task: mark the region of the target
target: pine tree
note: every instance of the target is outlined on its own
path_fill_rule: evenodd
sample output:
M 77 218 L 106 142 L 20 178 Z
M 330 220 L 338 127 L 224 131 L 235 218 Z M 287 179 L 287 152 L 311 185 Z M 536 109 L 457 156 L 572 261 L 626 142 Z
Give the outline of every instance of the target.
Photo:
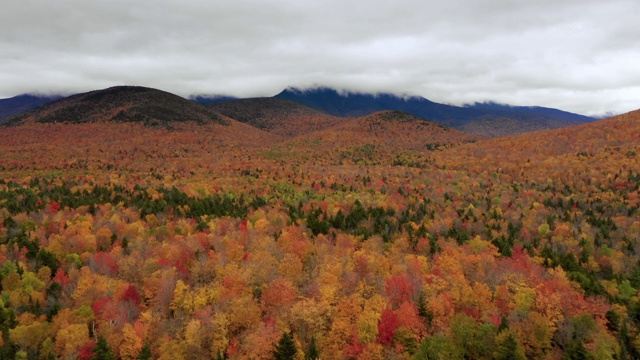
M 216 360 L 225 360 L 226 357 L 221 350 L 218 350 Z
M 316 345 L 315 336 L 313 336 L 307 350 L 307 352 L 305 355 L 305 360 L 315 360 L 319 359 L 319 352 Z
M 152 354 L 150 344 L 146 341 L 138 354 L 136 358 L 138 360 L 148 360 L 152 358 Z
M 567 347 L 563 355 L 562 360 L 582 360 L 593 359 L 590 355 L 582 342 L 578 341 L 572 340 Z
M 498 333 L 503 332 L 501 331 L 505 330 L 509 329 L 509 323 L 507 318 L 504 314 L 501 319 L 501 322 L 498 328 Z
M 275 360 L 291 360 L 295 359 L 297 352 L 292 336 L 290 334 L 285 332 L 281 338 L 275 346 L 273 354 Z
M 513 360 L 520 359 L 525 360 L 525 355 L 521 348 L 519 348 L 517 340 L 515 336 L 508 330 L 504 330 L 504 333 L 499 334 L 499 338 L 495 353 L 494 354 L 494 358 L 498 360 Z
M 94 354 L 93 360 L 114 360 L 116 359 L 114 355 L 106 341 L 106 340 L 103 336 L 99 336 L 96 346 L 93 350 Z

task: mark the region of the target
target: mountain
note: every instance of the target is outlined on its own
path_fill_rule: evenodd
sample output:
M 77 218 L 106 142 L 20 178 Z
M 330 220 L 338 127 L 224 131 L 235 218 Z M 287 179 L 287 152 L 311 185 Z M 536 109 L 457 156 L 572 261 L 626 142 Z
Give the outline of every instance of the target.
M 229 96 L 221 95 L 191 95 L 188 99 L 196 102 L 202 104 L 209 104 L 228 101 L 237 100 L 237 99 L 238 98 Z
M 325 129 L 344 122 L 345 118 L 332 116 L 309 107 L 291 101 L 272 98 L 252 98 L 228 101 L 208 103 L 207 106 L 219 113 L 266 131 L 288 137 L 295 136 Z
M 222 124 L 228 124 L 228 120 L 205 106 L 164 91 L 149 88 L 134 86 L 118 86 L 107 89 L 78 94 L 53 102 L 23 114 L 6 120 L 4 125 L 16 125 L 30 123 L 57 123 L 61 122 L 72 123 L 132 122 L 136 122 L 151 126 L 156 125 L 167 125 L 172 122 L 194 121 L 201 124 L 212 122 Z
M 10 98 L 0 99 L 0 122 L 5 119 L 21 114 L 37 107 L 62 98 L 64 96 L 57 95 L 47 96 L 43 96 L 27 94 L 23 94 Z
M 534 114 L 547 116 L 559 120 L 571 122 L 582 123 L 594 121 L 596 119 L 585 116 L 556 109 L 538 106 L 514 106 L 490 102 L 479 103 L 477 102 L 472 105 L 466 105 L 465 108 L 497 111 L 506 112 L 513 112 Z
M 474 103 L 476 104 L 463 106 L 465 108 L 485 112 L 484 116 L 470 121 L 458 128 L 465 131 L 492 137 L 549 129 L 554 129 L 588 123 L 596 120 L 593 118 L 556 109 L 536 106 L 529 107 L 521 106 L 514 106 L 492 103 Z M 493 114 L 486 114 L 491 111 Z
M 536 130 L 565 127 L 593 121 L 595 119 L 559 110 L 541 107 L 516 107 L 494 104 L 477 104 L 462 107 L 437 103 L 421 97 L 402 97 L 388 93 L 374 94 L 339 92 L 334 89 L 321 87 L 315 89 L 303 90 L 288 88 L 275 96 L 275 98 L 294 101 L 325 112 L 335 116 L 346 116 L 350 117 L 361 116 L 377 111 L 386 110 L 399 110 L 451 127 L 481 135 L 496 136 L 521 133 Z

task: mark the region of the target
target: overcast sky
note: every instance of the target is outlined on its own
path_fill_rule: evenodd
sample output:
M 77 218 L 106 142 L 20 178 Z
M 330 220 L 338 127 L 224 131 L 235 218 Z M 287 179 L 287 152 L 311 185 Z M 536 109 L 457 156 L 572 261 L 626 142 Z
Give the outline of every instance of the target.
M 126 84 L 154 87 L 184 96 L 192 94 L 223 94 L 241 97 L 272 96 L 288 86 L 304 88 L 320 85 L 361 92 L 388 92 L 423 96 L 431 100 L 459 105 L 476 101 L 493 101 L 518 105 L 543 105 L 589 115 L 626 112 L 640 107 L 640 0 L 388 0 L 258 0 L 254 1 L 222 0 L 2 0 L 0 11 L 0 99 L 28 92 L 52 93 L 73 93 Z

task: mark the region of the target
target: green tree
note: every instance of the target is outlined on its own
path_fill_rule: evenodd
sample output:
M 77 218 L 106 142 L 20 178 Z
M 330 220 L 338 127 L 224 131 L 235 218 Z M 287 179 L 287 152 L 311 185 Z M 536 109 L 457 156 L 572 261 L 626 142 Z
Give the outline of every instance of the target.
M 23 350 L 18 350 L 20 351 L 17 351 L 14 359 L 17 360 L 28 360 L 28 354 L 27 352 Z
M 451 327 L 451 334 L 452 344 L 458 348 L 466 357 L 473 358 L 485 358 L 489 357 L 493 351 L 495 342 L 495 326 L 488 324 L 479 323 L 474 319 L 462 313 L 453 316 L 450 321 Z
M 431 360 L 463 360 L 464 356 L 460 349 L 456 348 L 449 337 L 442 334 L 436 334 L 429 337 L 422 342 L 418 350 L 414 356 L 414 360 L 422 360 L 426 359 Z
M 501 319 L 501 322 L 498 328 L 498 333 L 500 333 L 505 330 L 508 330 L 509 328 L 509 323 L 508 319 L 504 314 Z
M 275 346 L 273 354 L 275 360 L 291 360 L 295 359 L 297 352 L 292 336 L 288 333 L 285 332 L 281 338 Z
M 151 349 L 149 342 L 145 342 L 143 346 L 138 354 L 136 358 L 138 360 L 148 360 L 152 358 L 152 354 Z
M 497 336 L 496 341 L 496 349 L 493 357 L 497 360 L 525 360 L 526 358 L 524 351 L 519 345 L 516 336 L 508 329 L 503 331 Z
M 91 360 L 115 360 L 116 358 L 111 350 L 104 337 L 100 336 L 97 341 L 96 346 L 93 350 L 95 356 Z
M 315 360 L 319 359 L 319 352 L 316 345 L 315 336 L 313 336 L 310 343 L 309 344 L 307 351 L 305 355 L 305 360 Z
M 562 360 L 584 360 L 593 359 L 589 353 L 582 342 L 578 341 L 572 340 L 567 347 L 563 355 Z
M 616 312 L 612 310 L 608 310 L 605 316 L 607 320 L 607 327 L 610 331 L 615 332 L 619 331 L 620 317 Z

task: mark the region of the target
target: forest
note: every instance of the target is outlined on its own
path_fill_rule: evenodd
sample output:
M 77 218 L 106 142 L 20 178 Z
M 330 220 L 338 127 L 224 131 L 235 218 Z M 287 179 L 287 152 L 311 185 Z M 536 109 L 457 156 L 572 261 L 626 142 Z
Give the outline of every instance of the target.
M 489 139 L 422 125 L 388 125 L 385 113 L 367 121 L 284 139 L 258 132 L 230 132 L 234 126 L 185 122 L 166 127 L 129 123 L 42 123 L 0 128 L 0 165 L 0 359 L 640 359 L 640 112 L 634 112 L 580 126 Z M 436 140 L 409 138 L 421 128 L 440 132 Z M 354 137 L 365 126 L 369 133 Z M 394 129 L 393 138 L 380 138 Z

